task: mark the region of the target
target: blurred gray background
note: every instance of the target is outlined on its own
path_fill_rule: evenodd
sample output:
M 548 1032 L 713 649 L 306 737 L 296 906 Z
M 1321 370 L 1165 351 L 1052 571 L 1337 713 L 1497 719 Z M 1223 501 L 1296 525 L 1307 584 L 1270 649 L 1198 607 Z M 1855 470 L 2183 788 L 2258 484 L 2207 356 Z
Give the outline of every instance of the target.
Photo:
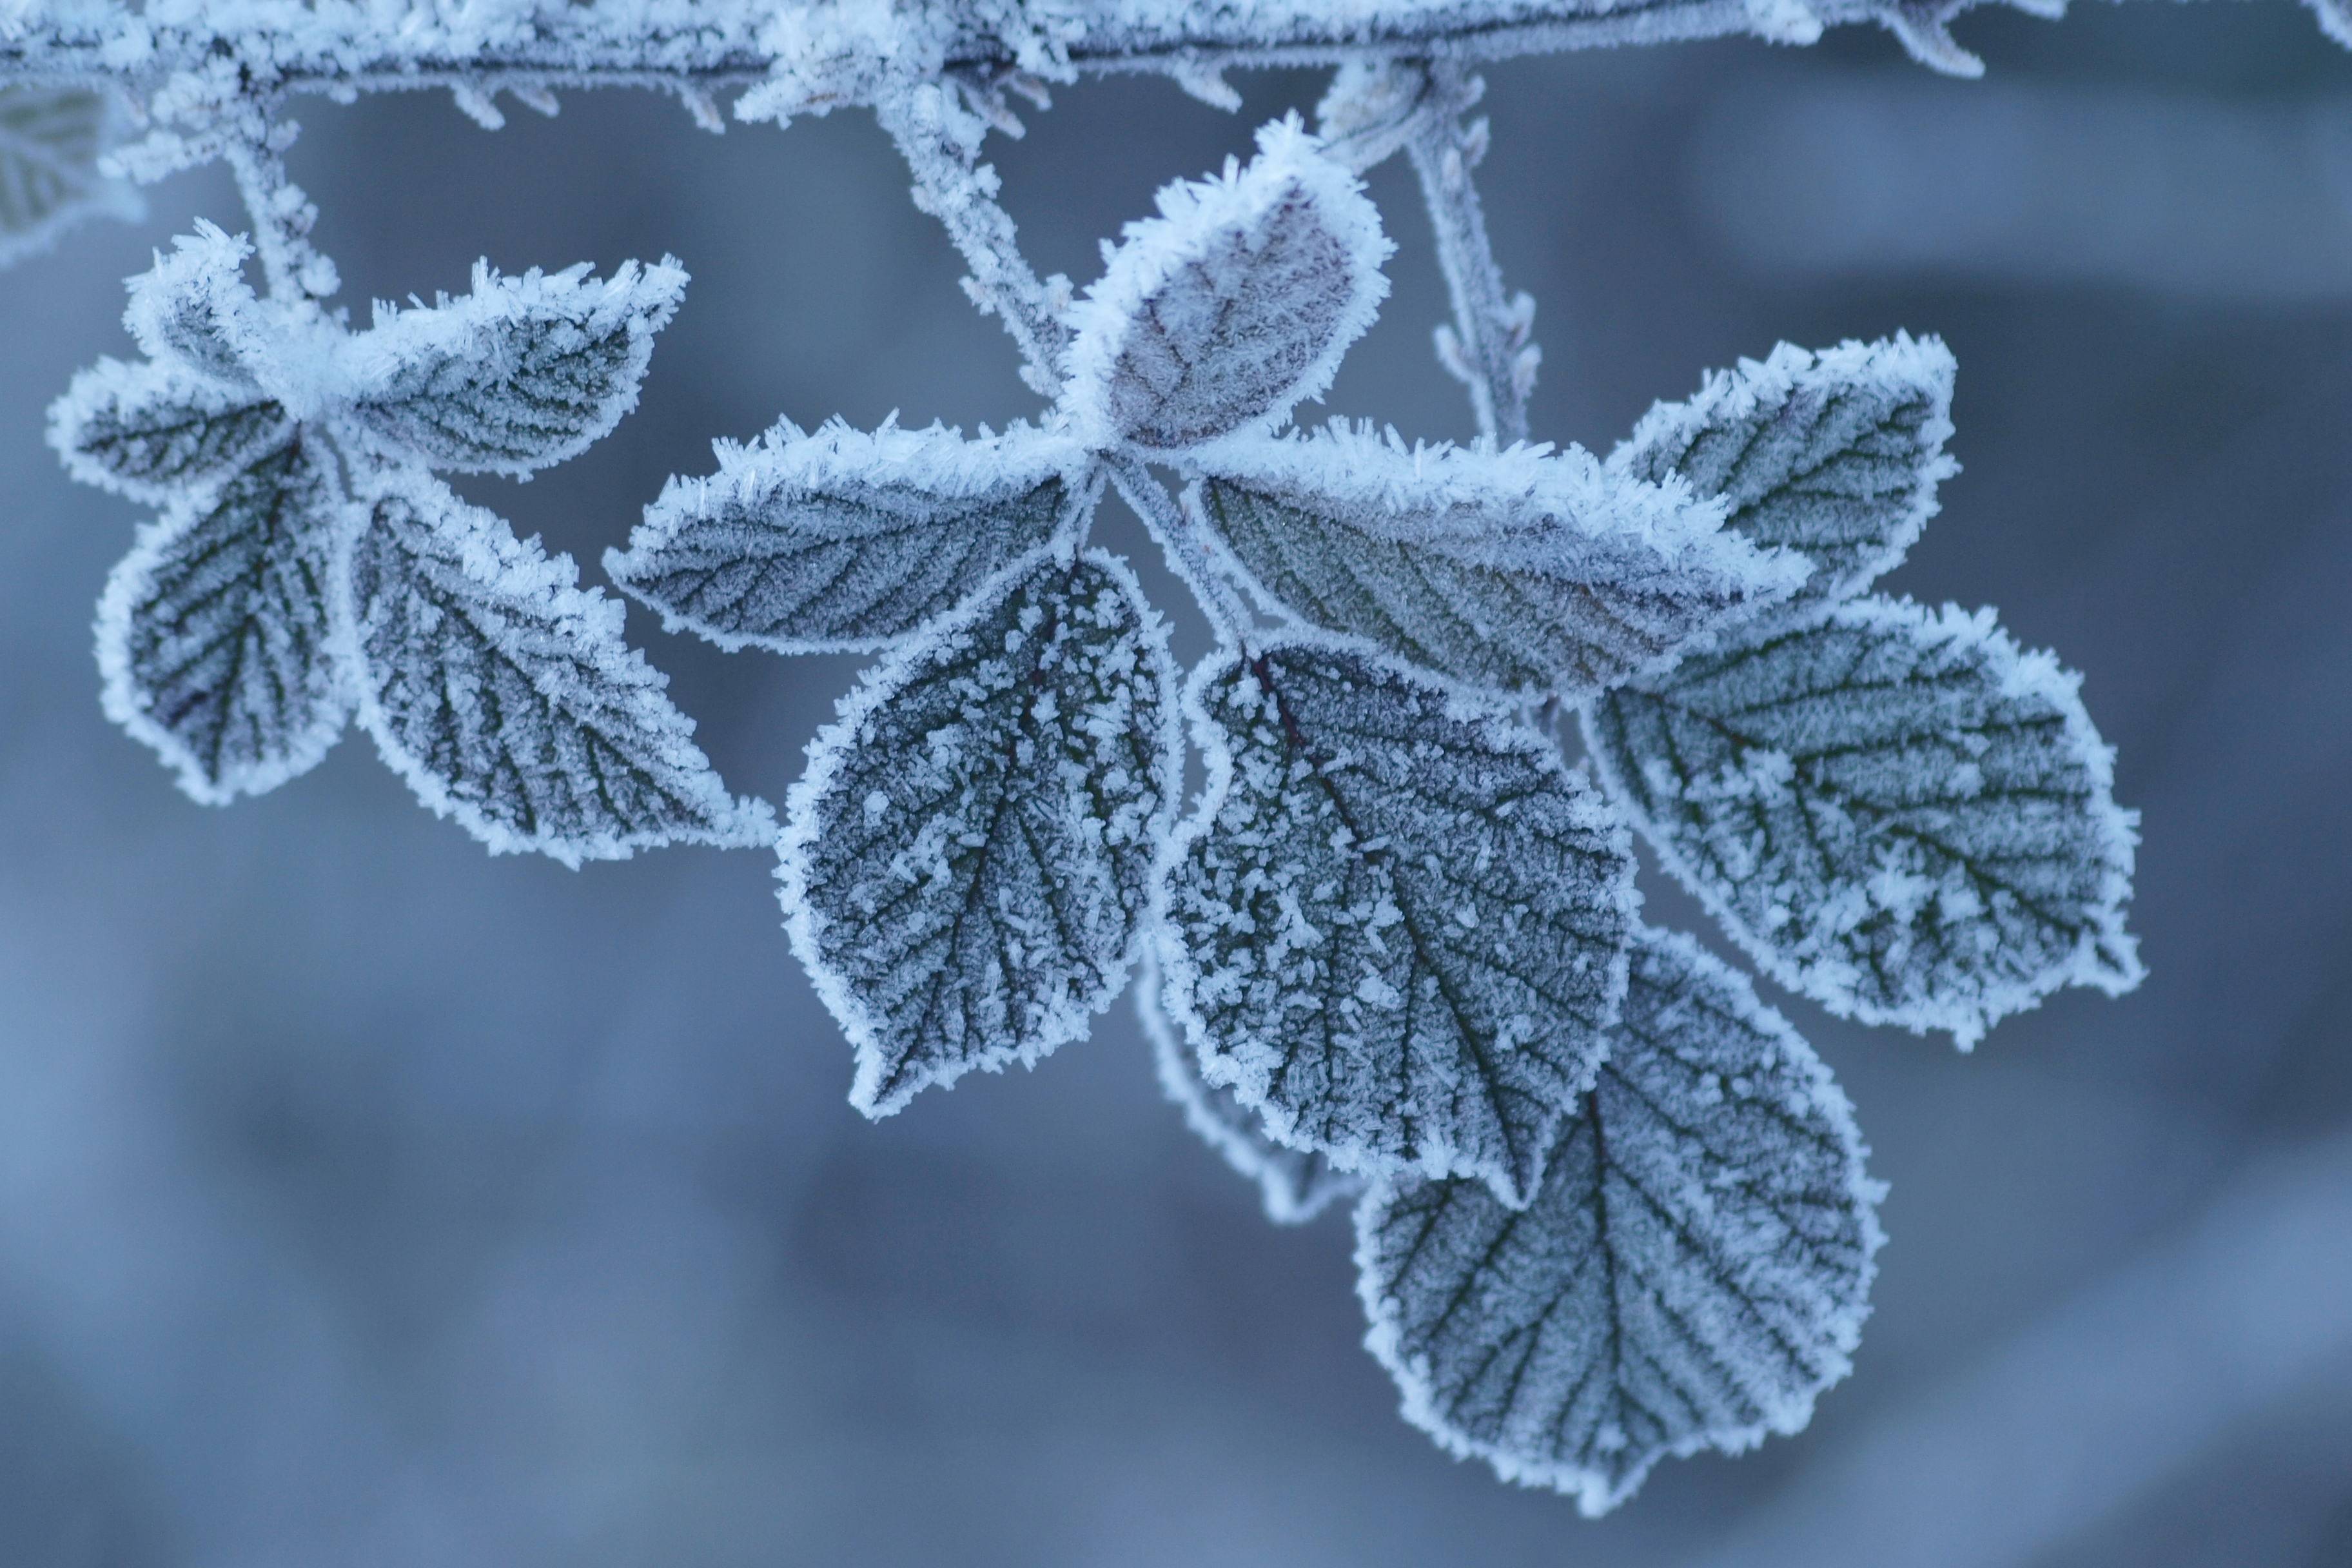
M 849 1052 L 788 955 L 765 856 L 683 849 L 579 872 L 485 854 L 419 808 L 354 736 L 310 776 L 232 810 L 198 808 L 98 711 L 89 607 L 140 516 L 65 479 L 40 441 L 44 405 L 99 353 L 125 354 L 120 280 L 197 215 L 244 226 L 218 169 L 156 187 L 144 227 L 89 226 L 0 286 L 0 1562 L 21 1568 L 860 1564 L 1383 1568 L 1391 1564 L 2200 1564 L 2336 1568 L 2352 1553 L 2352 62 L 2294 5 L 2085 5 L 2058 25 L 1980 12 L 1960 25 L 1991 78 L 1944 81 L 1853 28 L 1805 51 L 1735 41 L 1523 61 L 1490 71 L 1495 152 L 1480 174 L 1507 280 L 1541 301 L 1537 435 L 1606 449 L 1651 403 L 1772 343 L 1938 331 L 1958 355 L 1958 479 L 1895 589 L 1978 605 L 2076 667 L 2145 831 L 2134 917 L 2152 978 L 2120 1003 L 2074 993 L 1998 1028 L 1978 1050 L 1845 1026 L 1766 987 L 1839 1072 L 1892 1185 L 1875 1319 L 1810 1430 L 1743 1458 L 1671 1461 L 1605 1521 L 1446 1458 L 1404 1424 L 1360 1337 L 1345 1216 L 1281 1231 L 1161 1100 L 1127 1005 L 1035 1071 L 971 1079 L 876 1126 L 848 1110 Z M 593 451 L 526 486 L 472 481 L 468 493 L 595 568 L 669 473 L 709 471 L 708 440 L 794 420 L 1002 422 L 1036 406 L 867 114 L 705 136 L 668 100 L 614 91 L 484 133 L 436 94 L 304 105 L 292 158 L 352 303 L 463 288 L 478 255 L 509 270 L 677 253 L 696 278 L 633 416 Z M 1150 79 L 1086 83 L 993 153 L 1035 263 L 1092 279 L 1096 240 L 1321 88 L 1310 73 L 1236 77 L 1248 103 L 1228 118 Z M 854 663 L 720 655 L 631 619 L 732 785 L 780 800 Z M 1371 181 L 1399 248 L 1385 319 L 1351 356 L 1328 405 L 1429 437 L 1466 436 L 1468 407 L 1427 346 L 1443 307 L 1424 222 L 1401 164 Z M 1648 878 L 1654 916 L 1706 929 L 1674 889 Z

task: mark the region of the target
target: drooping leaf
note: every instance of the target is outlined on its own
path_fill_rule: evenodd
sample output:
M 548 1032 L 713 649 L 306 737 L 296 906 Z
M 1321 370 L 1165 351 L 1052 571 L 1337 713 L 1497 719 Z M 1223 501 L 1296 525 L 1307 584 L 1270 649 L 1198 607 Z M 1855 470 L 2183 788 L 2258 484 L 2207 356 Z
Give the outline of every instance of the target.
M 1572 702 L 1672 658 L 1684 644 L 1788 594 L 1806 574 L 1802 561 L 1764 552 L 1719 527 L 1720 508 L 1696 501 L 1679 482 L 1666 488 L 1610 473 L 1583 450 L 1417 448 L 1338 426 L 1306 437 L 1224 442 L 1185 499 L 1189 509 L 1234 552 L 1263 600 L 1324 629 L 1364 637 L 1433 671 L 1510 694 L 1553 692 Z
M 1212 1086 L 1202 1078 L 1191 1049 L 1180 1040 L 1160 1003 L 1160 982 L 1156 960 L 1147 946 L 1136 988 L 1138 1018 L 1151 1047 L 1163 1091 L 1183 1112 L 1187 1126 L 1218 1152 L 1232 1169 L 1259 1185 L 1265 1215 L 1276 1224 L 1296 1225 L 1312 1220 L 1336 1201 L 1353 1200 L 1364 1188 L 1363 1177 L 1337 1168 L 1325 1154 L 1291 1148 L 1265 1135 L 1257 1115 L 1245 1107 L 1230 1087 Z
M 590 278 L 585 263 L 557 273 L 504 277 L 478 262 L 470 295 L 403 311 L 379 303 L 373 330 L 348 340 L 344 372 L 356 400 L 352 416 L 362 425 L 436 467 L 520 476 L 574 456 L 606 433 L 635 405 L 656 332 L 669 322 L 688 279 L 673 258 L 651 267 L 625 261 L 608 280 Z
M 1867 597 L 1837 609 L 1825 623 L 1687 659 L 1663 681 L 1604 694 L 1586 710 L 1586 737 L 1613 793 L 1658 847 L 1665 865 L 1703 900 L 1766 972 L 1844 1016 L 1952 1032 L 1965 1047 L 1995 1021 L 2071 983 L 2119 994 L 2142 974 L 2123 916 L 2133 868 L 2136 816 L 2113 803 L 2111 760 L 2076 695 L 2079 680 L 2046 654 L 2021 651 L 1982 614 Z
M 1248 427 L 1270 428 L 1299 401 L 1326 390 L 1347 347 L 1370 325 L 1388 284 L 1379 269 L 1391 247 L 1380 230 L 1377 212 L 1347 169 L 1326 157 L 1293 118 L 1261 129 L 1258 155 L 1244 168 L 1229 162 L 1222 178 L 1172 184 L 1157 194 L 1161 217 L 1129 224 L 1102 278 L 1076 308 L 1065 404 L 1076 426 L 1097 446 L 1128 443 L 1152 451 L 1181 451 Z
M 1208 790 L 1174 845 L 1162 954 L 1166 1004 L 1198 1051 L 1208 1081 L 1233 1087 L 1274 1138 L 1367 1175 L 1410 1168 L 1433 1175 L 1480 1175 L 1513 1204 L 1532 1191 L 1561 1108 L 1590 1084 L 1620 994 L 1635 897 L 1625 830 L 1548 742 L 1503 707 L 1456 695 L 1398 663 L 1318 637 L 1286 637 L 1206 661 L 1187 690 L 1187 710 L 1208 763 Z
M 873 669 L 812 746 L 809 771 L 791 793 L 779 871 L 793 946 L 858 1054 L 851 1102 L 877 1118 L 901 1109 L 923 1086 L 1037 1059 L 1085 1032 L 1124 984 L 1181 773 L 1167 633 L 1123 563 L 1097 551 L 1075 557 L 1057 546 L 1033 553 L 940 627 Z
M 628 552 L 608 552 L 605 570 L 623 589 L 662 614 L 666 630 L 691 629 L 731 651 L 751 646 L 785 653 L 882 650 L 953 608 L 1014 560 L 1044 545 L 1091 504 L 1098 487 L 1081 445 L 1067 436 L 1020 427 L 970 442 L 950 428 L 903 431 L 891 422 L 869 436 L 835 422 L 809 437 L 785 424 L 749 447 L 718 444 L 719 473 L 708 479 L 671 479 L 632 536 Z
M 98 649 L 107 714 L 173 766 L 184 792 L 205 804 L 226 804 L 240 794 L 262 794 L 314 765 L 340 736 L 352 708 L 351 680 L 332 652 L 329 632 L 330 562 L 340 537 L 352 526 L 329 457 L 290 435 L 234 475 L 215 496 L 180 504 L 142 531 L 138 542 L 110 575 L 98 612 Z
M 1714 374 L 1689 403 L 1656 405 L 1608 460 L 1612 471 L 1656 482 L 1680 474 L 1700 497 L 1727 500 L 1729 525 L 1759 542 L 1799 551 L 1813 564 L 1813 575 L 1789 602 L 1766 618 L 1786 625 L 1814 618 L 1896 565 L 1937 509 L 1937 486 L 1958 468 L 1942 448 L 1954 429 L 1948 417 L 1956 363 L 1940 340 L 1898 334 L 1891 341 L 1848 342 L 1815 354 L 1783 342 L 1763 362 L 1743 361 L 1735 371 Z
M 191 373 L 171 359 L 131 364 L 103 358 L 96 365 L 78 374 L 68 392 L 50 406 L 48 440 L 75 479 L 148 502 L 163 505 L 287 443 L 292 428 L 281 405 Z
M 773 842 L 773 820 L 764 803 L 731 799 L 690 736 L 695 726 L 664 695 L 667 679 L 621 640 L 622 605 L 578 587 L 572 562 L 515 539 L 506 523 L 413 469 L 394 469 L 371 479 L 372 520 L 353 549 L 346 600 L 365 688 L 358 714 L 387 763 L 436 814 L 452 817 L 497 853 L 537 850 L 574 867 L 583 859 L 625 858 L 637 848 L 681 842 L 749 847 Z
M 97 165 L 110 141 L 110 105 L 104 94 L 89 87 L 20 83 L 0 86 L 0 268 L 47 247 L 61 231 L 91 216 L 109 216 L 136 221 L 144 205 L 126 183 L 103 177 Z
M 257 369 L 270 363 L 261 305 L 241 270 L 253 247 L 244 236 L 230 236 L 206 220 L 197 219 L 194 234 L 176 237 L 173 252 L 158 255 L 154 268 L 129 279 L 124 325 L 152 359 L 181 365 L 232 387 L 257 394 Z
M 1542 1183 L 1523 1212 L 1506 1207 L 1480 1183 L 1405 1179 L 1374 1187 L 1358 1212 L 1360 1289 L 1372 1323 L 1367 1343 L 1402 1385 L 1404 1415 L 1455 1454 L 1485 1458 L 1506 1479 L 1568 1492 L 1592 1516 L 1629 1498 L 1658 1458 L 1712 1447 L 1733 1454 L 1806 1425 L 1817 1394 L 1850 1371 L 1881 1237 L 1874 1212 L 1884 1189 L 1864 1173 L 1862 1146 L 1847 1102 L 1806 1044 L 1730 970 L 1679 935 L 1645 930 L 1636 946 L 1622 1017 L 1598 1079 L 1559 1125 Z

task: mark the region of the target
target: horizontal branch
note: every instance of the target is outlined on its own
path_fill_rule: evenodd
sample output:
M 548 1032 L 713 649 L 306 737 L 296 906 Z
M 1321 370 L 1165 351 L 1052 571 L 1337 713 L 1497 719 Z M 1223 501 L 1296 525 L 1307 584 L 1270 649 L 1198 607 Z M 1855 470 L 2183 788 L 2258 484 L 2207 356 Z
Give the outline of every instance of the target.
M 762 111 L 792 114 L 872 101 L 882 81 L 960 68 L 1024 71 L 1059 80 L 1087 72 L 1141 70 L 1192 75 L 1230 67 L 1318 64 L 1370 57 L 1494 59 L 1538 52 L 1747 34 L 1781 42 L 1810 43 L 1825 25 L 1874 20 L 1894 29 L 1927 63 L 1969 72 L 1972 62 L 1943 36 L 1944 23 L 1974 0 L 1393 0 L 1370 8 L 1316 0 L 1262 0 L 1254 4 L 1138 0 L 1114 8 L 1074 0 L 1016 0 L 991 5 L 919 0 L 896 7 L 770 0 L 485 0 L 460 6 L 364 5 L 350 0 L 251 0 L 229 8 L 194 0 L 158 0 L 139 8 L 113 0 L 0 0 L 0 80 L 103 80 L 192 104 L 233 92 L 454 88 L 483 91 L 628 85 L 692 90 L 769 83 Z M 2008 0 L 2052 15 L 2064 0 Z M 2310 0 L 2329 21 L 2341 0 Z

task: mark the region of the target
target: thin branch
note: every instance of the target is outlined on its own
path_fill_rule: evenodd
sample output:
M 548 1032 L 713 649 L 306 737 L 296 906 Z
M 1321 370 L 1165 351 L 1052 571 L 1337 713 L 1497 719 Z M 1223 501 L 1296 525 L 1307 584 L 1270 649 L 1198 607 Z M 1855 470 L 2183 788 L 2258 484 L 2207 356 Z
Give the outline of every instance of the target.
M 334 264 L 310 243 L 309 237 L 319 215 L 316 207 L 289 177 L 281 154 L 299 132 L 295 122 L 275 121 L 269 103 L 250 101 L 241 104 L 222 151 L 252 222 L 255 247 L 272 299 L 306 305 L 333 294 L 341 285 Z
M 1053 398 L 1060 389 L 1063 355 L 1070 335 L 1058 304 L 1068 289 L 1066 279 L 1041 282 L 1019 251 L 1015 224 L 995 198 L 1002 184 L 992 166 L 976 161 L 989 121 L 958 100 L 959 87 L 947 82 L 915 82 L 880 96 L 876 116 L 898 145 L 914 177 L 914 198 L 919 208 L 940 219 L 971 270 L 963 287 L 981 310 L 999 316 L 1024 355 L 1024 379 L 1041 397 Z
M 1462 115 L 1483 93 L 1484 82 L 1457 62 L 1439 60 L 1427 65 L 1428 89 L 1404 143 L 1427 204 L 1455 318 L 1451 328 L 1438 328 L 1437 349 L 1441 362 L 1468 389 L 1481 436 L 1503 445 L 1527 438 L 1527 398 L 1533 386 L 1541 352 L 1530 339 L 1535 302 L 1525 291 L 1507 300 L 1471 173 L 1486 148 L 1486 121 L 1463 122 Z

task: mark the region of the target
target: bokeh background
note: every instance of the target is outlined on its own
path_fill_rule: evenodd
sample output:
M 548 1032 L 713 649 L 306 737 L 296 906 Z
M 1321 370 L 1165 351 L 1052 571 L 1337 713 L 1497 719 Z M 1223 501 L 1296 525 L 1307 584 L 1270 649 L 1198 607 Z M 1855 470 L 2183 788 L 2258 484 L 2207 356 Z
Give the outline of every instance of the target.
M 683 849 L 579 872 L 484 853 L 415 805 L 358 736 L 271 797 L 202 809 L 98 711 L 89 607 L 139 514 L 65 479 L 40 441 L 44 405 L 99 353 L 125 353 L 120 281 L 196 216 L 243 223 L 218 169 L 157 186 L 144 226 L 91 226 L 0 285 L 0 1561 L 22 1568 L 287 1568 L 1002 1564 L 1013 1568 L 2020 1564 L 2330 1568 L 2352 1562 L 2352 78 L 2302 8 L 2261 5 L 2085 6 L 2059 25 L 1979 12 L 1959 29 L 1992 65 L 1984 83 L 1941 80 L 1855 28 L 1800 51 L 1738 40 L 1520 61 L 1489 71 L 1495 151 L 1480 174 L 1507 280 L 1541 301 L 1538 437 L 1607 448 L 1650 404 L 1772 343 L 1937 331 L 1958 355 L 1958 480 L 1894 589 L 1979 605 L 2076 668 L 2145 829 L 2134 918 L 2152 978 L 2124 1001 L 2074 993 L 1998 1028 L 1978 1050 L 1843 1025 L 1765 986 L 1840 1074 L 1892 1185 L 1874 1321 L 1809 1431 L 1742 1458 L 1665 1462 L 1633 1502 L 1601 1522 L 1445 1457 L 1407 1426 L 1360 1339 L 1345 1215 L 1284 1231 L 1163 1102 L 1128 1005 L 1034 1071 L 971 1079 L 877 1126 L 848 1110 L 849 1052 L 788 955 L 765 856 Z M 633 415 L 607 442 L 532 483 L 466 489 L 598 572 L 667 474 L 709 471 L 708 440 L 794 420 L 1002 422 L 1036 406 L 868 114 L 706 136 L 669 100 L 613 91 L 484 133 L 437 94 L 307 104 L 293 162 L 353 301 L 463 289 L 477 256 L 509 270 L 677 253 L 696 278 Z M 1316 73 L 1262 73 L 1226 117 L 1150 79 L 1085 83 L 993 153 L 1039 268 L 1093 278 L 1097 239 L 1320 89 Z M 779 800 L 854 663 L 720 655 L 631 618 L 732 785 Z M 1428 350 L 1444 300 L 1402 164 L 1371 180 L 1399 250 L 1384 321 L 1352 354 L 1328 405 L 1432 438 L 1468 434 L 1467 405 Z M 1647 876 L 1654 917 L 1706 927 L 1675 889 Z

